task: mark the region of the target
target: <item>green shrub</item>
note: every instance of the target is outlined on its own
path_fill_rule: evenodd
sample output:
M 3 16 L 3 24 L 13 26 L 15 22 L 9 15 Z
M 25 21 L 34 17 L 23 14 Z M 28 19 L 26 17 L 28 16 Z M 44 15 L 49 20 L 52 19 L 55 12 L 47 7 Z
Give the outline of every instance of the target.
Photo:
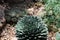
M 59 23 L 60 24 L 59 20 L 60 22 L 60 17 L 59 19 L 60 15 L 60 0 L 47 0 L 46 4 L 45 2 L 46 15 L 45 14 L 44 19 L 48 25 L 54 24 L 52 25 L 55 25 L 58 29 L 60 27 Z

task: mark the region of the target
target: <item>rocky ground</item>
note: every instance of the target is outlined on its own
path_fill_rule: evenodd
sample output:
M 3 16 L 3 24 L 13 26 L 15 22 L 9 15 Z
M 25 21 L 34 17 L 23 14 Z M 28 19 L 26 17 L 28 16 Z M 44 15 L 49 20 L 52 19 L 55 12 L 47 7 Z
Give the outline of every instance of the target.
M 0 32 L 1 30 L 0 35 L 0 40 L 17 40 L 15 33 L 15 27 L 14 26 L 7 23 L 5 24 L 6 19 L 4 17 L 4 11 L 6 7 L 5 3 L 4 5 L 1 5 L 0 7 L 0 11 L 2 12 L 3 18 L 2 16 L 3 19 L 0 18 Z M 33 15 L 43 17 L 44 16 L 46 12 L 43 4 L 42 3 L 34 4 L 33 2 L 33 6 L 30 7 L 30 5 L 27 6 L 29 7 L 25 7 L 28 5 L 23 4 L 22 6 L 22 4 L 18 4 L 13 6 L 11 7 L 7 7 L 7 9 L 12 8 L 12 7 L 15 8 L 17 7 L 13 7 L 16 6 L 18 7 L 16 8 L 22 9 L 21 8 L 25 10 L 26 10 L 26 11 L 29 15 Z M 54 36 L 56 35 L 52 36 L 53 33 L 49 33 L 49 37 L 48 40 L 51 40 L 49 39 L 54 40 L 55 40 L 55 37 Z M 3 27 L 3 25 L 4 25 L 4 26 Z M 1 14 L 1 13 L 0 13 L 0 14 Z

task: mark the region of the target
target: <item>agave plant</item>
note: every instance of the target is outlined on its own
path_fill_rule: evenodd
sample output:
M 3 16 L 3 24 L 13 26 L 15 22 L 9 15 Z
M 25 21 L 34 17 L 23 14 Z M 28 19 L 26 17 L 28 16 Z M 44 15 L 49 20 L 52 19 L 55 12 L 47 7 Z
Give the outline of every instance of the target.
M 33 16 L 29 15 L 27 15 L 25 16 L 19 20 L 18 21 L 15 27 L 16 27 L 16 34 L 18 38 L 18 40 L 47 40 L 47 37 L 48 31 L 46 26 L 40 17 Z

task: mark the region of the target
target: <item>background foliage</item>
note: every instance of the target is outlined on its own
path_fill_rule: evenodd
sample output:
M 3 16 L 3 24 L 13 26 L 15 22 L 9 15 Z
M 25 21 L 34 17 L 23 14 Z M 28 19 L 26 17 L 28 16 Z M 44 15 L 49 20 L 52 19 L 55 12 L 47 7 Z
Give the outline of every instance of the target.
M 44 3 L 45 1 L 45 5 L 46 15 L 43 17 L 47 24 L 50 25 L 54 25 L 58 28 L 60 28 L 60 24 L 59 26 L 60 22 L 60 17 L 59 19 L 60 15 L 60 0 L 43 0 Z

